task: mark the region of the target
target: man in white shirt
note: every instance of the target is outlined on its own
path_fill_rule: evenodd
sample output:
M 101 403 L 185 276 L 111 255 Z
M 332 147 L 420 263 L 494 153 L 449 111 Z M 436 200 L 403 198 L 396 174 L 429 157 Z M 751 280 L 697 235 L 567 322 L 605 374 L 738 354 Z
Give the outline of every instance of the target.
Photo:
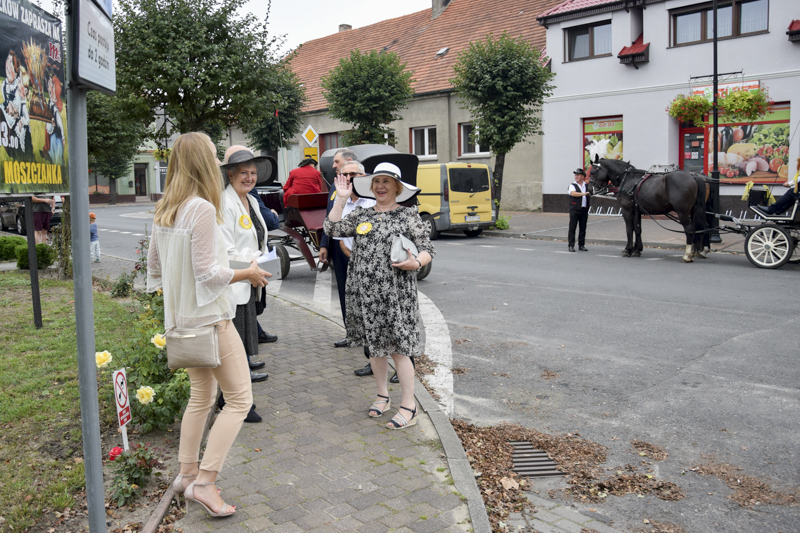
M 571 184 L 568 189 L 568 193 L 570 196 L 568 240 L 568 250 L 575 253 L 575 231 L 579 225 L 579 236 L 578 238 L 579 250 L 586 251 L 585 242 L 589 205 L 590 199 L 586 184 L 587 178 L 584 169 L 580 168 L 574 171 L 575 178 L 575 182 Z

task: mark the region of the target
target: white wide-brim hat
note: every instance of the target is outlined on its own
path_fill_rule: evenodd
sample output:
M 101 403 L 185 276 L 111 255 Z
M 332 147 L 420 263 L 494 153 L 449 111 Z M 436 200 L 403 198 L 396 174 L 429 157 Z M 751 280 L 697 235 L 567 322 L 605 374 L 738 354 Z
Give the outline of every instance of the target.
M 361 197 L 374 199 L 375 196 L 371 189 L 372 179 L 377 176 L 388 176 L 396 180 L 403 185 L 403 189 L 396 199 L 396 203 L 402 203 L 411 199 L 420 192 L 419 188 L 402 181 L 400 169 L 395 164 L 384 162 L 378 164 L 370 175 L 354 177 L 352 179 L 353 188 L 357 196 Z

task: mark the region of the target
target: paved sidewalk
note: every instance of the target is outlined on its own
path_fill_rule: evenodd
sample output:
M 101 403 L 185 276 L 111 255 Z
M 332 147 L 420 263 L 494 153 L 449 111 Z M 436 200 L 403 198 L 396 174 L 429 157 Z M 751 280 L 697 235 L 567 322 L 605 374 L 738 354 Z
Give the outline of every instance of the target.
M 327 319 L 275 297 L 270 300 L 262 322 L 268 331 L 279 335 L 278 343 L 261 345 L 260 353 L 270 376 L 266 382 L 253 384 L 254 400 L 264 422 L 244 425 L 217 482 L 226 501 L 237 506 L 237 513 L 229 519 L 210 519 L 199 506 L 190 504 L 190 513 L 175 525 L 187 533 L 203 531 L 264 531 L 297 532 L 303 531 L 424 532 L 463 532 L 472 530 L 467 496 L 474 496 L 462 479 L 453 479 L 443 445 L 432 419 L 441 413 L 420 412 L 418 425 L 399 432 L 384 427 L 399 406 L 400 386 L 389 387 L 394 407 L 380 419 L 368 419 L 367 411 L 375 396 L 374 379 L 356 377 L 352 371 L 365 363 L 361 349 L 335 349 L 331 341 L 342 336 L 341 327 Z M 418 384 L 417 395 L 430 397 Z M 478 526 L 475 531 L 489 531 Z M 484 509 L 483 522 L 488 526 Z
M 489 236 L 511 237 L 544 240 L 556 240 L 567 241 L 569 218 L 568 213 L 556 213 L 501 211 L 501 216 L 509 216 L 510 229 L 504 230 L 487 230 L 482 233 Z M 654 220 L 644 217 L 642 221 L 642 238 L 645 247 L 685 249 L 685 237 L 679 224 L 665 219 Z M 591 215 L 588 220 L 587 233 L 587 244 L 606 244 L 624 247 L 627 239 L 624 219 L 620 217 Z M 712 250 L 739 253 L 744 253 L 744 236 L 736 234 L 721 234 L 722 244 L 712 244 Z M 682 232 L 678 233 L 669 230 L 678 230 Z M 734 225 L 723 222 L 722 224 Z

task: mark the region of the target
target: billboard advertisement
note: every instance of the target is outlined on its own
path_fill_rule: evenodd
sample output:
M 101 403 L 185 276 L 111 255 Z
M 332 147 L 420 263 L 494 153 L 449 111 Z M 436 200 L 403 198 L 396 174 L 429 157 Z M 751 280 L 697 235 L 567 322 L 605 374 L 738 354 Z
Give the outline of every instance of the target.
M 60 193 L 69 191 L 67 149 L 66 84 L 62 45 L 62 25 L 60 20 L 25 0 L 0 0 L 0 57 L 4 63 L 0 73 L 0 194 Z

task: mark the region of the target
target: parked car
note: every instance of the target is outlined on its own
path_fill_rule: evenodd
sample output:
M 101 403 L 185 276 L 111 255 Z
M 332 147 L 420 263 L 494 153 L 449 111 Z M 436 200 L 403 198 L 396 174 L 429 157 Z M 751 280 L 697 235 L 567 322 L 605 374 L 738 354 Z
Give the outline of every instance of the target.
M 494 193 L 490 168 L 485 164 L 452 163 L 419 165 L 416 185 L 423 190 L 419 195 L 419 212 L 430 233 L 430 239 L 436 239 L 441 231 L 462 231 L 469 237 L 476 237 L 486 228 L 495 224 Z
M 23 200 L 19 198 L 12 198 L 6 200 L 0 199 L 0 229 L 5 230 L 12 229 L 21 235 L 26 235 L 26 226 L 24 204 Z M 63 201 L 61 195 L 55 195 L 56 203 L 54 213 L 50 223 L 51 228 L 60 225 Z

